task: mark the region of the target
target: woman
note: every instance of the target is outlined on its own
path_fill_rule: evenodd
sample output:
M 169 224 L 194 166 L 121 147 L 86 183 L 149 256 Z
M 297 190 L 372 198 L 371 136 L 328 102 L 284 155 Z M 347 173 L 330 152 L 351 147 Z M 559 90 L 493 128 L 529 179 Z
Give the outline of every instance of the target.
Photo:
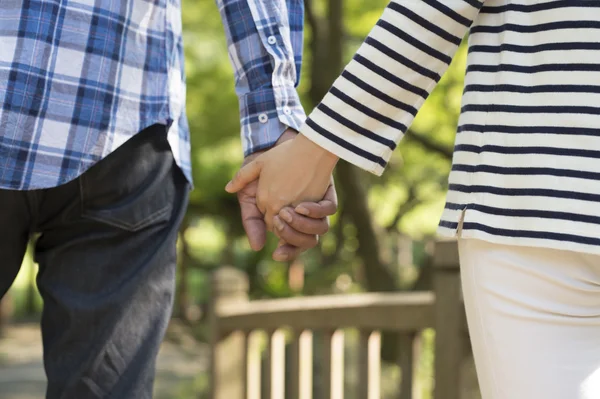
M 463 36 L 470 27 L 468 67 L 446 207 L 438 230 L 442 236 L 458 236 L 465 303 L 483 399 L 600 399 L 600 91 L 600 1 L 572 0 L 395 0 L 390 3 L 379 22 L 319 106 L 312 112 L 297 138 L 248 164 L 226 188 L 232 193 L 259 178 L 258 204 L 270 225 L 282 206 L 322 198 L 339 157 L 380 176 L 389 157 L 424 101 L 447 68 Z

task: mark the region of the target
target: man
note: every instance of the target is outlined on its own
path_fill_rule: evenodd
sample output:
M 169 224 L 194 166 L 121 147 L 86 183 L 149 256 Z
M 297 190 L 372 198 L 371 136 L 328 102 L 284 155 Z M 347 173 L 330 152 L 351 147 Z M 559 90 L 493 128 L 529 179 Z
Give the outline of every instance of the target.
M 0 205 L 0 297 L 4 295 L 17 275 L 30 235 L 40 233 L 35 246 L 35 257 L 40 267 L 37 283 L 44 302 L 42 325 L 45 367 L 48 379 L 47 398 L 151 398 L 156 355 L 171 313 L 175 278 L 177 232 L 186 207 L 191 181 L 189 137 L 186 119 L 180 8 L 177 1 L 2 0 L 0 4 Z M 251 69 L 247 82 L 252 91 L 239 97 L 250 112 L 242 111 L 242 128 L 248 157 L 290 137 L 281 133 L 288 128 L 296 128 L 303 117 L 299 103 L 292 104 L 292 116 L 267 96 L 279 98 L 275 83 L 284 80 L 280 66 L 294 69 L 294 65 L 264 61 Z M 307 204 L 304 216 L 289 210 L 288 224 L 280 220 L 278 233 L 283 242 L 274 255 L 277 259 L 291 259 L 300 251 L 316 244 L 316 235 L 327 231 L 326 215 L 335 212 L 335 197 L 330 189 L 328 202 Z M 242 216 L 253 249 L 264 246 L 265 224 L 258 218 L 252 186 L 240 195 Z M 260 43 L 257 26 L 248 12 L 243 29 L 226 21 L 228 31 L 247 38 L 246 43 L 256 50 L 270 43 Z M 233 7 L 243 7 L 236 1 L 227 1 Z M 301 34 L 301 26 L 295 25 L 296 35 Z M 271 120 L 264 124 L 263 114 Z

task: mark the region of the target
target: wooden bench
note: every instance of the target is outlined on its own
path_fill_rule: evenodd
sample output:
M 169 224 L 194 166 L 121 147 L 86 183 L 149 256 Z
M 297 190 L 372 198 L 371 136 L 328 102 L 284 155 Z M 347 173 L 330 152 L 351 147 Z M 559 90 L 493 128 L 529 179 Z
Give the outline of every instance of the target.
M 466 325 L 461 296 L 457 245 L 455 241 L 436 242 L 434 258 L 434 288 L 432 292 L 373 293 L 306 297 L 248 301 L 248 281 L 244 273 L 234 268 L 224 267 L 214 272 L 212 302 L 209 311 L 211 339 L 211 399 L 289 399 L 310 398 L 312 390 L 312 356 L 319 356 L 321 380 L 319 399 L 343 399 L 343 328 L 351 327 L 360 330 L 358 365 L 359 370 L 358 399 L 380 399 L 380 331 L 397 333 L 405 343 L 401 361 L 403 381 L 399 399 L 412 399 L 414 357 L 412 341 L 424 328 L 436 329 L 435 348 L 435 399 L 459 399 L 461 366 L 465 357 Z M 266 365 L 261 387 L 261 353 L 253 333 L 258 330 L 267 332 Z M 320 338 L 322 351 L 313 354 L 310 339 L 312 331 Z M 286 335 L 290 344 L 288 358 L 284 361 Z M 284 382 L 287 363 L 289 378 Z

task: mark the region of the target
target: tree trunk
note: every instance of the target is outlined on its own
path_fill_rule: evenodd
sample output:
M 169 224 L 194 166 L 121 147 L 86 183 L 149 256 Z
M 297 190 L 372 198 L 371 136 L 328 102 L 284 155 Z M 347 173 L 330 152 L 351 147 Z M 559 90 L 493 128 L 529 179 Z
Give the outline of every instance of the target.
M 392 291 L 396 288 L 392 274 L 383 261 L 382 253 L 367 202 L 367 193 L 364 187 L 359 182 L 359 175 L 357 169 L 345 163 L 340 163 L 337 168 L 337 177 L 348 216 L 353 220 L 357 228 L 359 245 L 358 254 L 365 264 L 364 271 L 366 285 L 369 291 Z M 326 22 L 314 13 L 311 0 L 306 1 L 307 18 L 312 30 L 312 38 L 310 45 L 313 52 L 311 68 L 312 76 L 312 84 L 309 92 L 311 101 L 315 105 L 319 103 L 343 68 L 343 44 L 344 40 L 343 17 L 343 0 L 330 0 Z
M 394 276 L 387 265 L 378 232 L 376 230 L 367 202 L 367 192 L 364 186 L 360 181 L 358 173 L 352 165 L 345 163 L 340 163 L 337 168 L 337 177 L 342 189 L 342 194 L 346 199 L 345 203 L 346 211 L 356 226 L 359 245 L 357 252 L 364 265 L 364 280 L 367 290 L 377 292 L 387 292 L 396 290 L 396 286 Z
M 363 261 L 363 274 L 366 287 L 370 292 L 393 291 L 397 288 L 393 275 L 385 262 L 382 248 L 367 202 L 367 191 L 359 182 L 360 175 L 356 168 L 343 162 L 338 165 L 336 177 L 341 189 L 341 194 L 347 214 L 357 227 L 359 244 L 358 255 Z M 310 45 L 313 56 L 310 67 L 312 80 L 309 96 L 313 105 L 318 104 L 327 93 L 330 87 L 343 69 L 344 32 L 343 23 L 343 0 L 329 0 L 327 16 L 325 20 L 315 14 L 313 7 L 312 0 L 306 0 L 307 19 L 312 29 L 312 38 Z M 386 361 L 394 361 L 397 353 L 395 336 L 385 334 L 383 338 L 382 351 L 383 356 Z

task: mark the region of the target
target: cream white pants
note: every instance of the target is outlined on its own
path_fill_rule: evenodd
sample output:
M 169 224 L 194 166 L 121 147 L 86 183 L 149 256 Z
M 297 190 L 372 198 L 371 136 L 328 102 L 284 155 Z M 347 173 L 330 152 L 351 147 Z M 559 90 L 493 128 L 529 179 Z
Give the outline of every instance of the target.
M 600 256 L 549 249 L 499 245 L 473 239 L 460 239 L 459 246 L 464 299 L 478 377 L 483 399 L 600 399 Z

